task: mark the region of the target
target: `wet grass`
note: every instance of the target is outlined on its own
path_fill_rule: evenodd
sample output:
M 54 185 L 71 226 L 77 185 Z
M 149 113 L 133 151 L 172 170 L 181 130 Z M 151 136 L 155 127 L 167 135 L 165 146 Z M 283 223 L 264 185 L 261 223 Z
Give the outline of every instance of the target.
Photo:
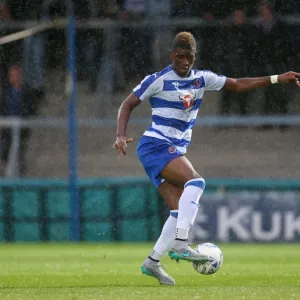
M 0 247 L 0 300 L 13 299 L 53 299 L 57 300 L 66 299 L 156 299 L 170 300 L 177 299 L 262 299 L 266 300 L 289 299 L 299 299 L 300 291 L 300 245 L 294 244 L 287 245 L 281 244 L 258 245 L 240 244 L 219 245 L 224 255 L 224 264 L 217 274 L 208 276 L 197 274 L 189 263 L 183 262 L 178 264 L 165 257 L 162 262 L 166 268 L 167 272 L 175 278 L 177 283 L 176 287 L 166 287 L 158 285 L 155 279 L 140 274 L 140 264 L 153 246 L 149 244 L 34 244 L 27 245 L 19 244 L 12 245 L 3 244 Z

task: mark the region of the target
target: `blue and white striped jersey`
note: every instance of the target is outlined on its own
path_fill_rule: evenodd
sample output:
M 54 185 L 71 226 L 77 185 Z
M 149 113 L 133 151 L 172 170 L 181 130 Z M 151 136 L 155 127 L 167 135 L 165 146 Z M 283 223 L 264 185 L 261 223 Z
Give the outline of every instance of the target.
M 225 84 L 226 78 L 209 71 L 203 71 L 192 69 L 189 76 L 183 78 L 176 74 L 171 65 L 161 71 L 148 76 L 136 87 L 133 89 L 133 93 L 142 101 L 149 99 L 152 109 L 152 124 L 144 133 L 143 135 L 167 140 L 174 144 L 178 150 L 184 153 L 191 140 L 192 131 L 202 99 L 205 90 L 220 90 Z

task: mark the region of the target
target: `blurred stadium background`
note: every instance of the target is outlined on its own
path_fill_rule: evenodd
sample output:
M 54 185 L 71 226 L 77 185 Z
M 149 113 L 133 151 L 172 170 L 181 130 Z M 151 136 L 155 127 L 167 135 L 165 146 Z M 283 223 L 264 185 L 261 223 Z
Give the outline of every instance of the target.
M 193 32 L 199 46 L 196 68 L 208 69 L 231 77 L 264 76 L 292 70 L 298 71 L 300 47 L 299 38 L 300 6 L 298 1 L 231 1 L 189 1 L 181 0 L 151 1 L 137 0 L 111 1 L 81 0 L 72 1 L 44 0 L 12 1 L 7 0 L 0 3 L 0 94 L 1 98 L 0 193 L 0 256 L 4 263 L 14 250 L 20 262 L 28 259 L 22 246 L 6 244 L 18 242 L 37 242 L 34 249 L 28 248 L 50 264 L 48 254 L 44 252 L 42 241 L 61 242 L 75 241 L 104 243 L 113 242 L 135 242 L 139 249 L 152 248 L 148 243 L 158 238 L 167 211 L 145 174 L 135 154 L 135 148 L 139 138 L 150 122 L 152 112 L 146 102 L 134 110 L 127 134 L 134 139 L 126 157 L 119 157 L 112 147 L 115 137 L 116 116 L 118 107 L 135 85 L 146 75 L 162 68 L 168 63 L 168 52 L 172 38 L 176 32 L 184 30 Z M 243 242 L 276 242 L 277 256 L 283 269 L 288 256 L 279 257 L 282 252 L 289 253 L 283 245 L 288 242 L 297 243 L 300 239 L 300 210 L 299 131 L 300 117 L 299 92 L 293 84 L 284 86 L 279 85 L 238 96 L 222 92 L 210 92 L 205 95 L 187 156 L 207 182 L 207 187 L 191 238 L 194 242 L 211 241 L 218 243 L 241 243 L 224 246 L 232 266 L 236 266 L 233 254 L 244 252 Z M 33 285 L 32 281 L 16 277 L 9 279 L 9 272 L 15 273 L 15 265 L 7 264 L 8 273 L 2 272 L 3 297 L 13 292 L 8 288 Z M 290 265 L 285 274 L 289 279 L 278 293 L 279 300 L 287 288 L 294 287 L 295 294 L 297 283 Z M 81 251 L 74 247 L 74 257 L 84 253 L 88 256 L 91 250 L 85 250 L 84 245 Z M 132 286 L 136 278 L 131 276 L 132 281 L 117 281 L 118 285 Z M 282 279 L 275 271 L 278 280 L 268 282 L 270 286 L 280 285 Z M 290 263 L 295 265 L 300 253 L 296 250 Z M 95 280 L 85 283 L 75 281 L 74 285 L 96 285 Z M 237 299 L 225 290 L 222 299 Z M 102 251 L 98 258 L 98 271 L 101 277 L 101 259 Z M 221 278 L 217 285 L 225 285 L 229 282 Z M 62 244 L 61 254 L 69 256 Z M 258 252 L 253 259 L 258 263 L 260 256 Z M 260 269 L 254 269 L 251 274 L 255 277 Z M 249 267 L 252 263 L 248 262 L 239 267 Z M 105 280 L 97 283 L 104 286 L 108 284 Z M 240 270 L 232 280 L 242 275 Z M 244 284 L 251 285 L 246 277 Z M 34 268 L 42 268 L 42 262 Z M 54 285 L 61 279 L 55 278 Z

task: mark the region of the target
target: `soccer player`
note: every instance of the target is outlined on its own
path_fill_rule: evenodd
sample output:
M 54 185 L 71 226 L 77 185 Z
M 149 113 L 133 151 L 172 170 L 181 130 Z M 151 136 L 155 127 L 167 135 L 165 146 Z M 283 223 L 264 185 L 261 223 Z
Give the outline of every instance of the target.
M 117 120 L 117 136 L 114 146 L 121 155 L 125 155 L 127 144 L 134 140 L 126 136 L 126 129 L 132 110 L 145 100 L 149 100 L 152 108 L 152 123 L 140 139 L 137 148 L 137 155 L 149 177 L 170 209 L 170 215 L 163 227 L 161 234 L 152 251 L 143 263 L 141 268 L 143 273 L 155 277 L 160 284 L 175 285 L 175 280 L 164 271 L 160 263 L 160 259 L 167 250 L 171 259 L 203 263 L 208 262 L 208 257 L 193 250 L 188 243 L 188 234 L 198 212 L 199 200 L 205 188 L 205 181 L 195 170 L 185 155 L 187 147 L 191 140 L 192 130 L 202 99 L 204 91 L 224 89 L 235 92 L 244 91 L 267 86 L 272 84 L 294 82 L 300 87 L 298 79 L 300 73 L 288 72 L 280 75 L 252 78 L 228 78 L 224 76 L 220 76 L 212 72 L 192 69 L 196 55 L 196 42 L 192 34 L 188 32 L 180 32 L 175 37 L 172 43 L 172 48 L 170 52 L 171 64 L 161 71 L 148 76 L 143 80 L 123 102 L 119 108 Z

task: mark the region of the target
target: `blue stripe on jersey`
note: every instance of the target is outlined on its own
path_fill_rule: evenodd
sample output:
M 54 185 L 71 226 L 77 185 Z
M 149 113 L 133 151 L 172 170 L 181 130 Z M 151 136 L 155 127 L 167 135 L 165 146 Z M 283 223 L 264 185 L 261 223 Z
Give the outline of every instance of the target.
M 195 78 L 192 80 L 164 80 L 163 91 L 173 91 L 191 89 L 199 89 L 205 87 L 205 84 L 203 76 L 199 77 L 201 78 Z
M 196 110 L 200 108 L 200 105 L 202 101 L 202 98 L 198 98 L 200 99 L 196 99 L 193 106 L 192 110 Z
M 158 77 L 154 74 L 150 76 L 142 82 L 140 88 L 133 93 L 136 95 L 136 97 L 140 98 L 146 90 L 157 78 Z
M 146 79 L 142 82 L 140 88 L 134 92 L 135 95 L 139 98 L 140 98 L 150 85 L 160 77 L 165 74 L 173 70 L 171 66 L 166 67 L 166 68 L 159 72 L 157 72 L 151 75 Z
M 181 147 L 186 147 L 190 144 L 190 140 L 181 139 L 177 139 L 175 138 L 169 137 L 165 135 L 160 131 L 151 127 L 149 127 L 148 130 L 149 131 L 155 132 L 160 135 L 164 137 L 170 141 L 176 146 Z
M 152 115 L 152 120 L 156 125 L 160 125 L 170 127 L 176 128 L 178 130 L 182 132 L 184 132 L 189 129 L 193 127 L 195 123 L 195 119 L 194 119 L 189 122 L 184 121 L 177 119 L 171 118 L 167 118 L 156 115 Z
M 149 99 L 152 108 L 172 108 L 177 109 L 186 110 L 186 108 L 184 105 L 182 100 L 180 101 L 170 101 L 166 100 L 156 97 L 151 97 L 150 100 Z M 196 110 L 199 109 L 202 98 L 198 99 L 196 99 L 192 108 L 192 110 Z

